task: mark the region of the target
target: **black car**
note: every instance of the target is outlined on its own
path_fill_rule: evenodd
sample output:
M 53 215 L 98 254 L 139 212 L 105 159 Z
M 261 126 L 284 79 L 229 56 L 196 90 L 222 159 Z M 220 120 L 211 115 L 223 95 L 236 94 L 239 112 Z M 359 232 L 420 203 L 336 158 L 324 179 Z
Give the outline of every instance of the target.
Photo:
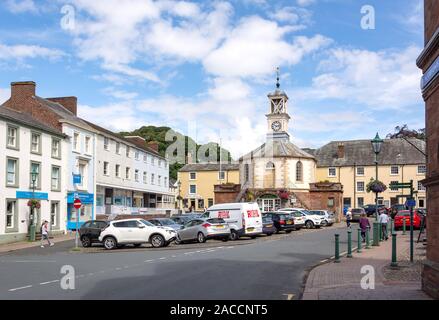
M 370 204 L 363 207 L 368 217 L 373 216 L 375 215 L 377 206 L 374 204 Z M 387 213 L 387 208 L 383 205 L 378 205 L 378 211 L 379 215 L 384 209 Z
M 274 225 L 274 222 L 270 216 L 265 215 L 262 217 L 263 225 L 263 233 L 267 235 L 267 236 L 271 236 L 273 234 L 277 232 L 277 230 Z
M 79 236 L 83 247 L 91 247 L 93 243 L 97 243 L 101 242 L 98 239 L 102 230 L 106 228 L 109 224 L 107 221 L 93 220 L 91 220 L 84 223 L 79 230 Z
M 272 219 L 277 234 L 281 231 L 285 231 L 286 233 L 290 233 L 295 230 L 294 220 L 292 216 L 288 213 L 276 212 L 272 212 L 274 213 L 266 213 L 265 216 L 269 217 Z

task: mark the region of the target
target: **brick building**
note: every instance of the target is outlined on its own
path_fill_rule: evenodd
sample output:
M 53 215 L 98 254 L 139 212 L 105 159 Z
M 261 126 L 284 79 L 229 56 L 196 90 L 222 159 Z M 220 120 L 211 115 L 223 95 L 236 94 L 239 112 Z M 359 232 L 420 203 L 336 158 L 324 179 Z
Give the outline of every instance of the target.
M 427 259 L 424 265 L 422 286 L 423 290 L 435 298 L 439 300 L 439 1 L 435 0 L 425 0 L 424 4 L 425 16 L 425 48 L 417 60 L 418 67 L 422 69 L 424 74 L 421 84 L 423 97 L 426 103 L 426 125 L 427 147 L 427 177 L 424 181 L 424 184 L 427 188 L 427 209 L 428 213 L 427 226 Z

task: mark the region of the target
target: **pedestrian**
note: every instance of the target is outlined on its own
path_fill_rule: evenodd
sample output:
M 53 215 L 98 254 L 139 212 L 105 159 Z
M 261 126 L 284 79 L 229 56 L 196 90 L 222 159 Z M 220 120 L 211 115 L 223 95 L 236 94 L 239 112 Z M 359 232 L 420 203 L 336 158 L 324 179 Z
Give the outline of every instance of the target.
M 382 234 L 382 238 L 386 240 L 387 242 L 388 238 L 387 227 L 389 220 L 389 219 L 388 215 L 384 212 L 382 212 L 379 217 L 379 222 L 381 225 Z
M 364 244 L 366 241 L 366 233 L 368 229 L 369 227 L 370 229 L 370 223 L 368 218 L 367 217 L 366 213 L 363 213 L 361 216 L 359 223 L 361 231 L 362 240 Z
M 352 217 L 352 213 L 350 208 L 349 208 L 346 214 L 346 219 L 347 227 L 349 228 L 351 225 Z
M 41 242 L 41 247 L 44 248 L 43 241 L 46 239 L 49 245 L 49 246 L 53 246 L 54 244 L 50 242 L 49 238 L 48 221 L 45 220 L 42 225 L 41 228 L 41 235 L 42 233 Z

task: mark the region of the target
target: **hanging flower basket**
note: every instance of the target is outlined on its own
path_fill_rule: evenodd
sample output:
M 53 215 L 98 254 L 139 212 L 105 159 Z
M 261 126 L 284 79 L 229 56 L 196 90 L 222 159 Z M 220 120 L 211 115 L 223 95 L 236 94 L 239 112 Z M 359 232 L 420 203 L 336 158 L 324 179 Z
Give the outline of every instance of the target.
M 37 208 L 35 209 L 39 209 L 41 208 L 41 204 L 40 201 L 36 200 L 29 200 L 27 204 L 28 206 L 29 207 L 30 207 L 34 209 Z
M 367 192 L 380 193 L 381 193 L 387 190 L 387 186 L 382 182 L 378 180 L 372 180 L 368 183 L 367 188 Z
M 283 200 L 288 200 L 290 197 L 290 193 L 288 191 L 282 190 L 284 191 L 279 191 L 278 194 L 279 198 Z

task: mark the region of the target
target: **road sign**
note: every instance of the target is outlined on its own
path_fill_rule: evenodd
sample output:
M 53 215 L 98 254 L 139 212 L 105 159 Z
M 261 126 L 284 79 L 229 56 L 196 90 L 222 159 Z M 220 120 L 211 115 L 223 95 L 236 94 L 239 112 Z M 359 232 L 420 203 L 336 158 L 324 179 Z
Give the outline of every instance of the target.
M 74 208 L 76 209 L 80 209 L 82 205 L 82 203 L 80 199 L 76 198 L 74 201 Z
M 392 183 L 389 185 L 391 189 L 404 189 L 408 188 L 408 189 L 412 187 L 412 184 L 410 183 Z
M 414 199 L 408 199 L 406 202 L 406 206 L 409 207 L 415 207 L 416 205 L 416 200 Z

